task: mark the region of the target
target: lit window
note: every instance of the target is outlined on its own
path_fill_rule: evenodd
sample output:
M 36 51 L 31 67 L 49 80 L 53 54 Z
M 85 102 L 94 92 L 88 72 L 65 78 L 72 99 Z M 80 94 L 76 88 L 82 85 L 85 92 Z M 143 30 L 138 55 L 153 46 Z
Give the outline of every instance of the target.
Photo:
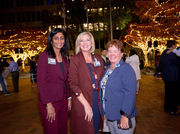
M 94 13 L 97 13 L 97 9 L 92 9 L 93 14 Z
M 103 11 L 102 13 L 102 8 L 99 8 L 98 10 L 98 14 L 102 15 Z
M 61 28 L 62 28 L 62 25 L 59 25 L 56 27 Z
M 100 31 L 103 31 L 104 25 L 101 21 L 99 24 L 99 27 Z
M 98 23 L 94 23 L 94 31 L 98 31 Z
M 107 13 L 107 8 L 104 8 L 104 13 Z
M 87 23 L 84 23 L 83 25 L 84 29 L 87 29 Z
M 92 31 L 93 31 L 93 24 L 91 23 L 89 23 L 89 30 Z
M 104 30 L 107 30 L 107 25 L 104 25 Z

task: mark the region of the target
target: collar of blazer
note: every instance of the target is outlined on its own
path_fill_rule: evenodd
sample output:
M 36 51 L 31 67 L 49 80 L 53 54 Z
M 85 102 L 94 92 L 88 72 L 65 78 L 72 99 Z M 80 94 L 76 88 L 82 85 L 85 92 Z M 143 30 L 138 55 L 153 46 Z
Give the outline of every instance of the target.
M 65 81 L 67 79 L 68 75 L 68 71 L 67 62 L 65 58 L 65 57 L 62 56 L 62 60 L 64 69 L 64 76 L 63 73 L 60 66 L 56 58 L 55 57 L 56 63 L 55 67 L 56 65 L 56 70 L 61 70 L 61 71 L 56 71 L 59 78 L 60 78 Z M 49 55 L 47 53 L 47 55 L 49 59 Z
M 89 69 L 84 57 L 82 53 L 83 52 L 79 52 L 77 55 L 79 59 L 78 62 L 79 65 L 81 69 L 83 69 L 90 81 L 91 81 L 91 78 Z M 95 66 L 95 69 L 97 72 L 96 68 Z M 96 55 L 92 56 L 93 57 Z M 97 58 L 97 57 L 96 56 L 96 58 Z
M 66 80 L 68 76 L 68 69 L 67 62 L 66 58 L 62 56 L 62 58 L 64 69 L 65 73 L 64 71 L 64 80 Z M 62 75 L 63 77 L 63 72 Z M 62 72 L 62 71 L 61 70 L 61 72 Z
M 112 78 L 113 80 L 113 77 L 110 77 L 114 74 L 119 74 L 115 72 L 119 70 L 119 69 L 125 62 L 121 59 L 119 63 L 121 65 L 117 67 L 113 70 L 113 71 L 111 75 L 109 76 L 108 80 Z M 102 79 L 106 73 L 109 69 L 111 65 L 109 65 L 106 69 L 103 76 L 102 75 L 101 81 Z M 113 74 L 113 72 L 114 72 L 114 73 Z

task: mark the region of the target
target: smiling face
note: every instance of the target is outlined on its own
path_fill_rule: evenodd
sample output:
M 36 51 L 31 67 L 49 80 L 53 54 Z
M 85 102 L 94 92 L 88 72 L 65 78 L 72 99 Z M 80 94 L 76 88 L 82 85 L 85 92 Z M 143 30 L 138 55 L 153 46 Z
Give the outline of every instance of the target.
M 82 52 L 90 52 L 91 50 L 92 44 L 90 36 L 88 34 L 84 34 L 80 39 L 80 41 L 79 46 Z
M 115 64 L 119 63 L 123 56 L 123 53 L 119 50 L 121 49 L 119 49 L 113 45 L 109 47 L 108 50 L 108 57 L 111 63 L 111 64 Z
M 52 44 L 54 51 L 60 51 L 62 47 L 63 47 L 65 42 L 65 38 L 63 34 L 60 32 L 56 34 L 55 34 L 52 39 Z

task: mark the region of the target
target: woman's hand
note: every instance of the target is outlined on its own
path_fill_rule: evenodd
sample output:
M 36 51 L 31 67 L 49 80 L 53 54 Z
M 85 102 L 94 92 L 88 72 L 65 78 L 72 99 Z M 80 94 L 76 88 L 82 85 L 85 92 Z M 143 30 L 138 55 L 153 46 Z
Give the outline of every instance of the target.
M 121 124 L 120 125 L 122 129 L 129 129 L 128 118 L 122 115 L 121 118 Z
M 52 104 L 53 103 L 48 103 L 46 107 L 47 111 L 47 120 L 51 122 L 53 122 L 55 120 L 55 116 L 56 116 L 55 110 Z
M 169 54 L 174 50 L 172 49 L 171 49 L 166 52 L 168 54 Z
M 85 120 L 88 119 L 86 120 L 91 121 L 93 117 L 93 113 L 92 109 L 89 104 L 88 104 L 84 106 L 85 112 Z
M 82 93 L 81 92 L 80 96 L 77 97 L 80 102 L 84 107 L 85 113 L 85 121 L 87 118 L 87 121 L 91 121 L 93 116 L 93 112 L 91 106 L 90 106 L 88 101 L 87 101 Z

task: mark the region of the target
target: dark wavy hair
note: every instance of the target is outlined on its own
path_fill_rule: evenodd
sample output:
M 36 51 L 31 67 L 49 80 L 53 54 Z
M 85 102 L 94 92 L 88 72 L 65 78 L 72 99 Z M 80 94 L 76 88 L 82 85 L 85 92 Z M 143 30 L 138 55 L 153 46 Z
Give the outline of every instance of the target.
M 133 54 L 137 54 L 137 52 L 133 49 L 131 49 L 129 55 L 130 56 L 135 55 Z
M 52 39 L 55 34 L 59 33 L 59 32 L 63 34 L 65 38 L 65 42 L 63 47 L 61 48 L 60 52 L 62 55 L 62 56 L 66 57 L 68 55 L 68 51 L 70 48 L 70 46 L 68 38 L 65 31 L 64 30 L 59 28 L 54 28 L 56 29 L 51 29 L 53 30 L 49 33 L 47 41 L 47 46 L 46 51 L 48 54 L 54 58 L 56 57 L 52 44 Z

